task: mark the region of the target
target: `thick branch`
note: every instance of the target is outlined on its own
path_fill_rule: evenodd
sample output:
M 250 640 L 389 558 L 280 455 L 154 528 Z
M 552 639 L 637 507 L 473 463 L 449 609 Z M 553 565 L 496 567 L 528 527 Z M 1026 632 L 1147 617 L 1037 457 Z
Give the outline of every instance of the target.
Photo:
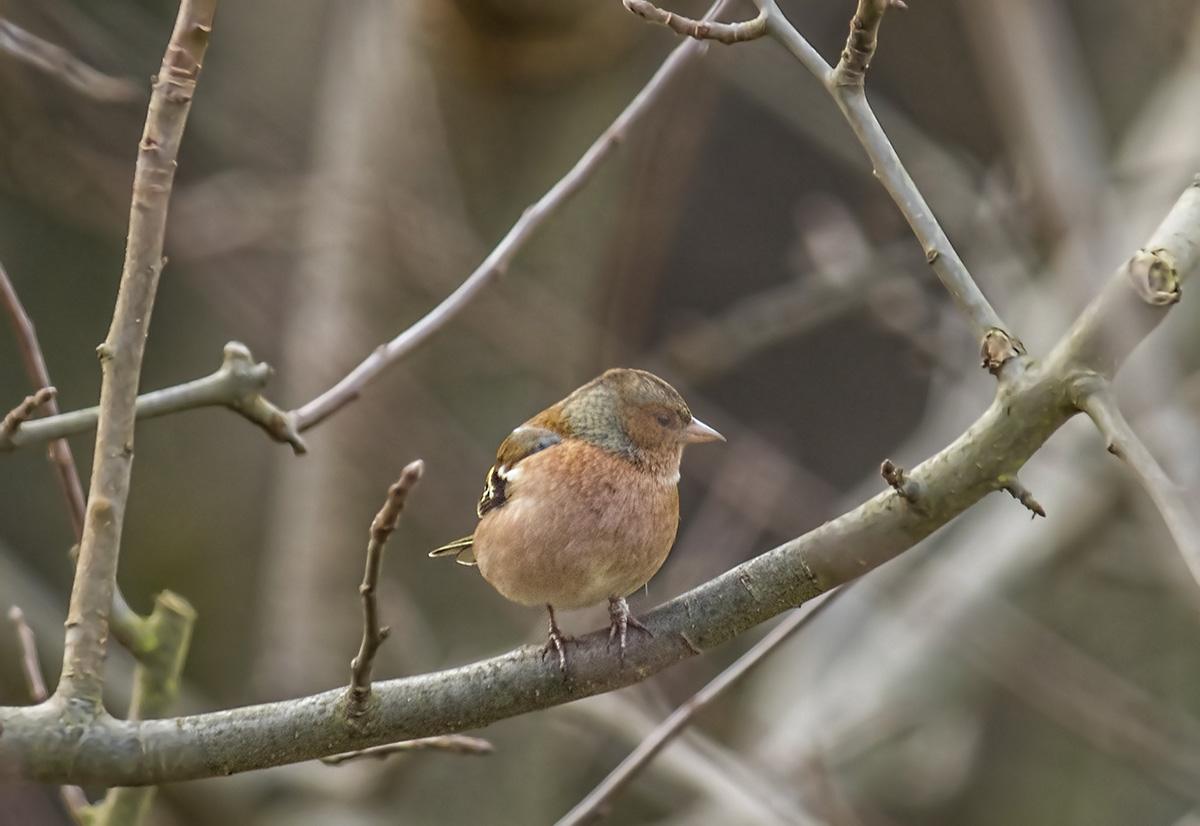
M 1182 292 L 1182 282 L 1200 262 L 1200 179 L 1200 174 L 1185 190 L 1144 247 L 1132 256 L 1104 286 L 1096 299 L 1090 303 L 1049 358 L 1071 361 L 1077 369 L 1095 373 L 1112 380 L 1118 367 L 1132 351 L 1162 320 Z
M 378 347 L 373 353 L 330 389 L 289 414 L 300 432 L 304 432 L 358 397 L 364 388 L 390 365 L 414 349 L 451 321 L 483 288 L 505 271 L 526 242 L 557 209 L 583 187 L 603 161 L 624 138 L 631 126 L 651 108 L 660 94 L 689 61 L 703 51 L 704 43 L 689 39 L 680 45 L 670 54 L 647 84 L 566 174 L 537 201 L 528 207 L 496 247 L 459 287 L 424 317 L 389 342 Z M 709 19 L 719 13 L 729 0 L 719 0 L 704 18 Z
M 357 717 L 347 714 L 344 688 L 290 701 L 166 720 L 121 722 L 103 715 L 76 726 L 63 726 L 60 709 L 51 704 L 30 708 L 0 708 L 0 777 L 23 777 L 42 781 L 134 785 L 216 776 L 301 761 L 393 742 L 462 731 L 639 682 L 680 661 L 718 645 L 773 616 L 874 569 L 920 541 L 992 491 L 1002 488 L 1054 431 L 1077 412 L 1074 383 L 1088 368 L 1071 345 L 1087 340 L 1086 331 L 1107 316 L 1094 306 L 1090 307 L 1049 357 L 1014 375 L 983 414 L 958 440 L 907 474 L 921 486 L 923 509 L 912 508 L 890 489 L 803 536 L 747 562 L 641 617 L 654 635 L 628 648 L 624 668 L 615 668 L 605 630 L 582 637 L 573 650 L 571 679 L 564 681 L 555 665 L 543 662 L 540 647 L 528 646 L 495 658 L 448 671 L 376 683 L 372 689 L 379 702 Z M 1182 248 L 1200 245 L 1200 221 L 1165 235 L 1162 228 L 1179 227 L 1179 211 L 1187 212 L 1191 196 L 1186 192 L 1153 237 L 1171 239 L 1163 251 L 1188 264 L 1176 270 L 1180 284 L 1190 276 L 1197 261 Z
M 100 712 L 104 654 L 116 578 L 120 540 L 132 466 L 136 398 L 149 322 L 163 262 L 162 252 L 169 198 L 176 168 L 176 158 L 212 24 L 216 0 L 183 0 L 153 91 L 136 164 L 126 256 L 114 314 L 108 337 L 98 350 L 103 372 L 93 469 L 84 529 L 67 619 L 63 671 L 56 696 L 85 718 Z
M 680 661 L 710 649 L 777 614 L 872 569 L 904 551 L 998 487 L 1000 478 L 1011 476 L 1051 433 L 1074 413 L 1055 376 L 1029 370 L 1013 397 L 994 403 L 973 427 L 946 449 L 910 472 L 927 494 L 927 511 L 917 512 L 888 490 L 839 518 L 734 569 L 642 617 L 654 636 L 629 647 L 624 668 L 617 668 L 607 646 L 607 630 L 580 638 L 572 652 L 571 679 L 565 682 L 555 665 L 543 663 L 540 647 L 528 646 L 499 657 L 445 672 L 374 683 L 374 702 L 363 716 L 348 715 L 344 688 L 297 700 L 162 721 L 127 722 L 101 718 L 92 723 L 84 739 L 64 733 L 53 708 L 0 709 L 0 773 L 24 775 L 44 781 L 62 780 L 106 784 L 145 784 L 226 774 L 294 762 L 401 740 L 470 730 L 498 720 L 637 683 Z

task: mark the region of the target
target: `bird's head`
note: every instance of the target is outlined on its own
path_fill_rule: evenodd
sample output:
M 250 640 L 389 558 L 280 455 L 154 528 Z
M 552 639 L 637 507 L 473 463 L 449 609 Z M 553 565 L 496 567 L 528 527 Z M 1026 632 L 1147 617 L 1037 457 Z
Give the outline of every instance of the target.
M 687 444 L 725 439 L 716 430 L 693 417 L 685 401 L 671 385 L 649 372 L 627 368 L 613 368 L 577 390 L 562 402 L 562 413 L 574 435 L 639 462 L 657 464 L 674 462 L 676 467 L 682 447 Z

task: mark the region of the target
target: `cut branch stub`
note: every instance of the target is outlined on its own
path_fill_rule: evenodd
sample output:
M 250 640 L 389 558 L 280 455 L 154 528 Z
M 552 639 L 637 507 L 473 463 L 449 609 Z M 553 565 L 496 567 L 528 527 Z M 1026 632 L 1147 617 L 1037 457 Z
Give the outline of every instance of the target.
M 1164 249 L 1150 251 L 1143 249 L 1133 255 L 1125 266 L 1125 273 L 1131 285 L 1140 298 L 1152 306 L 1168 306 L 1176 303 L 1181 299 L 1182 291 L 1178 271 L 1171 253 Z
M 980 353 L 983 367 L 995 376 L 1004 364 L 1013 358 L 1025 355 L 1026 351 L 1022 343 L 1018 340 L 999 328 L 989 329 L 982 340 Z

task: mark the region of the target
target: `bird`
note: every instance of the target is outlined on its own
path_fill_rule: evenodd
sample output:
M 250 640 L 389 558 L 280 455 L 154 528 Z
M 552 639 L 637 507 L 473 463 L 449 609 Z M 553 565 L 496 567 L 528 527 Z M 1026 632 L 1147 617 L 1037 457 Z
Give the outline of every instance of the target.
M 680 394 L 662 378 L 640 369 L 613 367 L 513 430 L 500 446 L 477 507 L 479 521 L 473 534 L 432 550 L 430 557 L 454 555 L 460 564 L 477 565 L 482 577 L 507 599 L 525 606 L 545 606 L 549 613 L 549 637 L 542 655 L 556 651 L 561 671 L 566 672 L 566 638 L 555 621 L 555 609 L 574 610 L 608 601 L 610 618 L 609 646 L 617 639 L 622 662 L 629 627 L 652 634 L 629 610 L 625 597 L 642 587 L 661 568 L 674 542 L 679 520 L 678 485 L 683 448 L 688 444 L 725 440 L 719 432 L 694 417 Z

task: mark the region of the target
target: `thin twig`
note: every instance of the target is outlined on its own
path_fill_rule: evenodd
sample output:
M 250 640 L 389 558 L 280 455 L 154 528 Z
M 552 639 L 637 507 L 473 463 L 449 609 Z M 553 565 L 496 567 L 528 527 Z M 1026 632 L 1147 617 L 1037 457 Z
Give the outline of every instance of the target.
M 50 387 L 52 383 L 34 324 L 25 309 L 4 267 L 0 263 L 0 299 L 9 317 L 15 332 L 27 373 L 34 387 Z M 69 445 L 66 440 L 61 438 L 52 441 L 49 447 L 49 456 L 66 503 L 77 543 L 82 539 L 85 501 L 82 487 Z M 47 417 L 53 417 L 59 412 L 56 400 L 51 398 L 44 407 Z M 13 434 L 0 434 L 0 446 L 5 437 Z
M 408 495 L 424 473 L 424 463 L 419 459 L 408 464 L 403 470 L 398 480 L 389 487 L 386 502 L 372 521 L 363 582 L 360 587 L 364 610 L 364 629 L 359 651 L 351 664 L 351 682 L 348 694 L 351 714 L 360 713 L 371 692 L 371 677 L 375 655 L 390 631 L 387 627 L 380 626 L 376 593 L 382 568 L 383 553 L 387 540 L 396 528 Z
M 761 13 L 751 20 L 734 23 L 714 22 L 708 19 L 697 20 L 669 12 L 646 0 L 623 0 L 623 5 L 631 12 L 651 22 L 658 23 L 681 35 L 699 40 L 713 40 L 726 44 L 750 41 L 762 37 L 766 32 L 766 15 Z
M 673 78 L 696 56 L 703 52 L 706 44 L 689 38 L 677 47 L 662 64 L 647 84 L 566 174 L 537 201 L 526 209 L 521 217 L 469 277 L 449 296 L 422 318 L 389 342 L 380 346 L 360 364 L 328 390 L 289 414 L 299 432 L 305 431 L 357 398 L 365 387 L 390 365 L 414 349 L 447 324 L 486 286 L 505 271 L 525 243 L 564 202 L 581 189 L 604 160 L 625 137 L 630 127 L 649 110 Z M 719 14 L 731 0 L 719 0 L 702 19 L 709 20 Z
M 128 79 L 116 78 L 103 74 L 85 63 L 61 47 L 39 38 L 8 20 L 0 18 L 0 50 L 45 73 L 60 80 L 68 86 L 98 101 L 115 103 L 132 102 L 145 99 L 144 91 L 138 84 Z
M 16 433 L 23 423 L 32 419 L 36 414 L 38 410 L 54 399 L 56 392 L 55 387 L 42 387 L 32 395 L 27 397 L 15 408 L 5 415 L 0 424 L 0 433 L 9 436 Z
M 162 253 L 167 214 L 179 147 L 211 28 L 216 0 L 183 0 L 153 89 L 135 170 L 126 255 L 117 300 L 108 336 L 98 350 L 103 371 L 94 459 L 84 529 L 67 618 L 62 675 L 56 694 L 71 713 L 85 718 L 102 713 L 103 664 L 116 578 L 122 527 L 131 478 L 136 400 L 151 313 L 164 261 Z
M 857 81 L 852 81 L 858 58 L 843 61 L 835 71 L 787 20 L 773 0 L 758 0 L 759 7 L 767 16 L 768 33 L 792 53 L 794 57 L 820 80 L 838 104 L 870 158 L 875 172 L 905 217 L 925 252 L 927 260 L 949 293 L 956 306 L 971 326 L 975 338 L 982 343 L 989 331 L 1000 330 L 1011 339 L 1016 340 L 974 281 L 905 168 L 866 100 L 859 72 Z M 882 0 L 861 0 L 858 14 L 865 8 L 882 8 L 895 5 Z M 873 29 L 852 30 L 850 45 L 854 45 L 856 34 L 871 33 L 873 50 Z M 878 19 L 874 18 L 873 26 L 877 29 Z
M 750 670 L 787 639 L 840 597 L 848 589 L 843 587 L 810 601 L 787 617 L 750 649 L 659 724 L 599 785 L 557 822 L 555 826 L 577 826 L 597 818 L 610 799 L 619 792 L 666 746 L 686 729 L 697 714 L 745 675 Z
M 1107 441 L 1109 451 L 1125 462 L 1156 505 L 1174 539 L 1185 562 L 1195 579 L 1200 583 L 1200 527 L 1189 508 L 1187 499 L 1178 486 L 1174 484 L 1123 416 L 1107 381 L 1096 377 L 1078 401 L 1081 406 Z
M 34 633 L 25 620 L 23 612 L 19 607 L 14 605 L 9 609 L 8 618 L 14 625 L 18 638 L 22 654 L 22 666 L 30 691 L 30 695 L 35 702 L 40 703 L 45 701 L 49 695 L 43 676 L 39 658 L 37 653 Z
M 1046 513 L 1044 509 L 1031 492 L 1019 479 L 1014 476 L 1004 484 L 1004 488 L 1011 496 L 1022 504 L 1036 516 L 1046 517 Z
M 407 753 L 418 751 L 439 751 L 454 754 L 472 756 L 484 756 L 494 752 L 494 746 L 488 740 L 462 735 L 443 735 L 382 745 L 320 758 L 321 763 L 331 766 L 337 766 L 347 762 L 363 759 L 384 759 L 394 754 Z
M 0 263 L 0 302 L 4 307 L 14 330 L 27 374 L 33 386 L 51 389 L 51 380 L 35 326 L 25 309 L 4 267 Z M 79 474 L 68 442 L 63 438 L 49 438 L 48 457 L 53 467 L 70 519 L 76 544 L 82 540 L 84 521 L 85 499 Z M 114 586 L 111 620 L 113 637 L 128 650 L 132 650 L 132 643 L 140 617 L 130 608 L 119 587 Z M 30 438 L 30 428 L 37 432 L 44 422 L 59 415 L 57 401 L 52 394 L 41 408 L 47 416 L 24 426 L 20 435 L 0 426 L 0 454 L 7 440 Z

